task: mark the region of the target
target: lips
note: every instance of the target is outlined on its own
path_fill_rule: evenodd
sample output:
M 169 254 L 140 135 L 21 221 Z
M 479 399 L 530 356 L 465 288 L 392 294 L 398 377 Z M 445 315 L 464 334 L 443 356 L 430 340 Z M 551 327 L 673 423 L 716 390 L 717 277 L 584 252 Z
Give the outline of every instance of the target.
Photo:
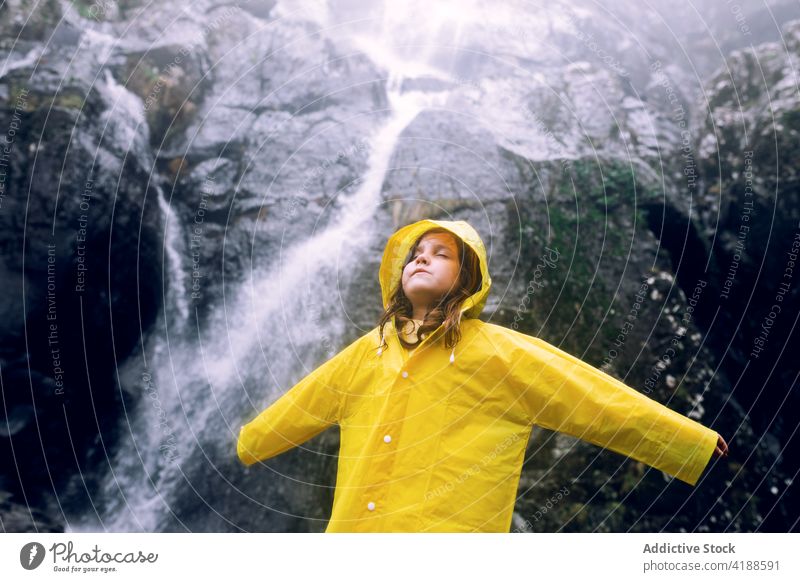
M 412 277 L 420 273 L 430 274 L 429 272 L 424 270 L 425 269 L 416 269 L 411 275 Z

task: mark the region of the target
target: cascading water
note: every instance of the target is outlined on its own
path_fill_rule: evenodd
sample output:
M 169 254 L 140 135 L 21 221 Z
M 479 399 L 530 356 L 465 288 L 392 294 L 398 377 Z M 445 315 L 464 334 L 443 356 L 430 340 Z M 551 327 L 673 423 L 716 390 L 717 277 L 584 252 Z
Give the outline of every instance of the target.
M 381 188 L 400 134 L 424 108 L 444 106 L 449 92 L 403 91 L 404 76 L 417 73 L 447 78 L 445 73 L 428 64 L 434 54 L 429 48 L 421 61 L 391 55 L 391 47 L 384 46 L 388 14 L 377 32 L 357 37 L 355 44 L 389 73 L 385 86 L 392 111 L 371 138 L 367 169 L 356 191 L 342 202 L 336 216 L 326 222 L 331 225 L 274 257 L 273 266 L 253 275 L 241 287 L 238 297 L 216 306 L 204 331 L 177 333 L 188 312 L 184 279 L 178 268 L 169 279 L 170 291 L 164 316 L 158 318 L 158 329 L 151 330 L 143 356 L 129 359 L 121 369 L 121 384 L 140 395 L 138 405 L 123 419 L 122 436 L 103 483 L 101 497 L 93 508 L 95 516 L 70 519 L 69 531 L 158 531 L 166 529 L 198 529 L 182 521 L 171 509 L 181 500 L 194 496 L 201 498 L 200 504 L 235 528 L 209 504 L 197 487 L 205 470 L 225 480 L 217 466 L 229 463 L 241 419 L 260 407 L 253 401 L 242 407 L 240 386 L 250 382 L 262 388 L 265 370 L 274 378 L 271 401 L 326 357 L 315 348 L 322 343 L 332 343 L 328 357 L 340 349 L 346 320 L 320 322 L 321 310 L 311 289 L 337 289 L 337 270 L 346 273 L 357 264 L 374 233 L 370 228 L 373 210 L 380 204 Z M 177 252 L 185 251 L 174 238 L 180 227 L 162 195 L 159 201 L 165 216 L 168 262 L 181 262 Z M 288 341 L 271 341 L 260 334 L 266 329 L 280 329 Z M 302 366 L 295 363 L 301 353 Z
M 97 89 L 111 107 L 104 112 L 104 135 L 109 142 L 122 144 L 126 147 L 137 151 L 139 155 L 132 158 L 140 160 L 147 166 L 142 169 L 151 175 L 152 185 L 157 195 L 157 202 L 162 213 L 164 223 L 163 250 L 167 285 L 166 302 L 167 310 L 176 309 L 175 324 L 179 321 L 185 322 L 189 315 L 189 306 L 186 296 L 186 278 L 183 271 L 183 259 L 186 249 L 182 242 L 180 221 L 166 199 L 157 176 L 151 173 L 153 163 L 147 145 L 149 139 L 148 128 L 140 100 L 117 82 L 112 74 L 106 69 L 103 73 L 103 81 L 96 84 Z M 104 52 L 107 60 L 113 38 L 90 31 L 88 36 L 93 39 L 91 46 L 96 50 Z M 109 161 L 99 155 L 95 163 L 106 163 Z
M 189 320 L 189 303 L 187 298 L 186 279 L 182 266 L 182 257 L 186 252 L 186 246 L 183 242 L 184 238 L 181 236 L 183 229 L 179 219 L 165 198 L 162 188 L 156 183 L 156 189 L 158 197 L 158 203 L 163 215 L 164 225 L 164 237 L 163 246 L 167 261 L 163 261 L 169 270 L 168 277 L 165 277 L 169 284 L 166 305 L 173 308 L 178 312 L 174 322 L 184 324 Z

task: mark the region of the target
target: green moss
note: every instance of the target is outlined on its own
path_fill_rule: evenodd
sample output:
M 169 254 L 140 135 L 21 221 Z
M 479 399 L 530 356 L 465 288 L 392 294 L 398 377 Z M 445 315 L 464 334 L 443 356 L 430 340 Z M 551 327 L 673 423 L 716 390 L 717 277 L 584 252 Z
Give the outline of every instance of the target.
M 83 107 L 84 101 L 84 96 L 77 93 L 67 92 L 61 92 L 56 98 L 53 104 L 54 106 L 69 109 L 79 110 Z
M 660 190 L 658 185 L 646 184 L 638 180 L 634 169 L 626 161 L 610 160 L 577 160 L 572 165 L 572 178 L 580 195 L 589 202 L 601 208 L 606 208 L 610 211 L 622 205 L 632 207 L 635 198 L 640 203 L 660 196 Z M 563 184 L 562 193 L 572 195 L 572 186 L 567 179 Z
M 74 0 L 72 4 L 78 12 L 80 16 L 86 19 L 96 19 L 97 15 L 97 11 L 96 7 L 92 8 L 95 4 L 95 2 L 88 0 Z
M 81 93 L 72 89 L 65 85 L 57 95 L 45 95 L 34 92 L 24 86 L 13 84 L 10 88 L 9 92 L 10 96 L 9 103 L 19 104 L 20 109 L 30 112 L 38 109 L 47 108 L 52 106 L 67 109 L 79 110 L 84 106 L 85 96 Z
M 19 107 L 21 110 L 28 111 L 33 111 L 38 107 L 39 103 L 37 95 L 31 92 L 29 88 L 12 83 L 9 90 L 9 103 L 15 108 Z
M 559 260 L 556 269 L 543 269 L 542 274 L 547 283 L 546 287 L 538 289 L 523 320 L 519 322 L 521 331 L 536 331 L 546 318 L 549 334 L 569 336 L 567 350 L 572 344 L 586 348 L 588 338 L 573 333 L 577 329 L 596 330 L 598 322 L 615 302 L 615 290 L 608 287 L 621 276 L 625 261 L 636 241 L 650 236 L 641 197 L 659 196 L 657 188 L 641 186 L 627 163 L 613 160 L 575 160 L 567 171 L 550 173 L 552 180 L 545 207 L 540 193 L 532 192 L 531 199 L 538 202 L 521 216 L 522 246 L 525 250 L 521 275 L 530 281 L 547 247 L 559 249 Z M 601 348 L 612 343 L 618 333 L 613 314 L 609 318 L 584 358 L 590 363 L 599 366 L 606 354 Z
M 150 90 L 159 81 L 160 73 L 159 69 L 155 66 L 145 65 L 140 68 L 146 81 L 150 86 Z

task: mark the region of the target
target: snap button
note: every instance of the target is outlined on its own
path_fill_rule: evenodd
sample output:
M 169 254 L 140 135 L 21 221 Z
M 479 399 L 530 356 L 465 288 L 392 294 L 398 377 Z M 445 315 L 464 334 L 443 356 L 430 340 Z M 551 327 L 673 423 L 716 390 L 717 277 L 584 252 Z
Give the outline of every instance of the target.
M 367 507 L 369 511 L 373 511 L 375 508 L 375 503 L 371 501 L 367 504 Z
M 408 373 L 407 371 L 403 371 L 401 375 L 402 375 L 403 378 L 407 378 L 408 377 Z
M 389 443 L 391 442 L 391 436 L 387 434 L 383 438 L 384 442 Z

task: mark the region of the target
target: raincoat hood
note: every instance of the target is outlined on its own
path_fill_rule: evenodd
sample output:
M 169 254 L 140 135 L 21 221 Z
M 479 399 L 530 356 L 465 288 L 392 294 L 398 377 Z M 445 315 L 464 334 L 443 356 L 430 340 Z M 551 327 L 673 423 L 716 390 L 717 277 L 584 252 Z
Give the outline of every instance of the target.
M 392 297 L 401 283 L 405 261 L 416 240 L 427 231 L 439 227 L 444 228 L 459 238 L 475 252 L 479 260 L 481 276 L 481 287 L 464 301 L 461 307 L 462 317 L 477 319 L 486 304 L 491 285 L 486 250 L 483 242 L 475 229 L 465 221 L 444 221 L 425 219 L 400 228 L 390 237 L 385 248 L 379 272 L 379 278 L 384 309 L 388 308 Z M 379 356 L 383 353 L 384 335 L 381 334 L 377 352 Z M 451 364 L 455 361 L 455 346 L 452 347 L 449 360 Z M 397 333 L 392 322 L 393 333 Z
M 481 288 L 463 302 L 461 310 L 465 318 L 477 318 L 484 308 L 491 286 L 491 280 L 488 269 L 488 263 L 485 245 L 474 228 L 465 221 L 444 221 L 424 219 L 401 228 L 390 237 L 385 248 L 379 272 L 379 278 L 384 309 L 388 308 L 392 296 L 401 282 L 404 263 L 415 241 L 427 231 L 436 228 L 443 228 L 451 232 L 469 246 L 479 258 L 482 281 Z

